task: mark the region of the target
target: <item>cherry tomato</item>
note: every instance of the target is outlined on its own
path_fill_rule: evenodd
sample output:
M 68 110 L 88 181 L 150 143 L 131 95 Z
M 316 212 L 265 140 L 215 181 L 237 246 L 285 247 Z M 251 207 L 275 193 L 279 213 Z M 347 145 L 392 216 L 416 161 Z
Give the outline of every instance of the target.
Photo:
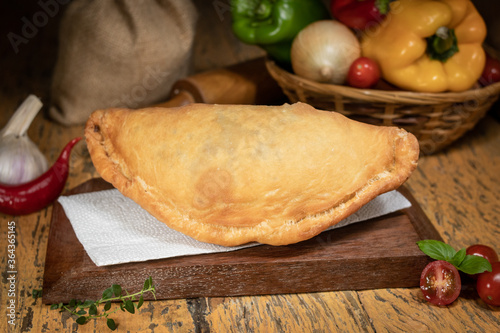
M 486 245 L 478 244 L 477 244 L 469 246 L 466 250 L 466 254 L 469 255 L 474 255 L 482 257 L 486 259 L 491 263 L 499 261 L 499 257 L 494 249 Z
M 480 297 L 485 303 L 496 306 L 500 306 L 500 262 L 492 262 L 492 272 L 486 272 L 479 274 L 476 287 L 478 293 Z
M 484 69 L 480 79 L 480 83 L 484 86 L 500 81 L 500 61 L 488 55 L 486 55 L 486 61 Z
M 480 244 L 470 245 L 466 250 L 466 254 L 469 255 L 474 255 L 482 257 L 486 259 L 491 263 L 499 261 L 498 255 L 494 249 L 488 246 Z M 479 274 L 475 274 L 470 276 L 473 277 L 471 278 L 477 279 Z
M 360 57 L 353 62 L 350 67 L 348 73 L 347 78 L 347 82 L 350 86 L 358 88 L 368 88 L 372 87 L 379 81 L 380 77 L 380 70 L 378 64 L 373 60 L 369 58 L 365 57 Z
M 450 304 L 458 298 L 461 288 L 461 281 L 459 272 L 453 265 L 445 261 L 440 260 L 429 263 L 422 272 L 420 280 L 420 287 L 426 300 L 434 304 L 442 306 Z

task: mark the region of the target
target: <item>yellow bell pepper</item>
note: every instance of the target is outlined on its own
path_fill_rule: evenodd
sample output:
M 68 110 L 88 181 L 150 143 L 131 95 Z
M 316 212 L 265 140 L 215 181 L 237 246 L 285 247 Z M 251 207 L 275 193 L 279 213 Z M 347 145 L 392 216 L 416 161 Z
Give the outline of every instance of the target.
M 366 31 L 361 43 L 362 55 L 377 60 L 384 79 L 402 89 L 423 92 L 463 91 L 471 88 L 481 75 L 485 64 L 485 54 L 482 44 L 486 36 L 486 25 L 474 6 L 469 0 L 420 0 L 399 0 L 391 3 L 391 10 L 384 21 L 374 30 Z

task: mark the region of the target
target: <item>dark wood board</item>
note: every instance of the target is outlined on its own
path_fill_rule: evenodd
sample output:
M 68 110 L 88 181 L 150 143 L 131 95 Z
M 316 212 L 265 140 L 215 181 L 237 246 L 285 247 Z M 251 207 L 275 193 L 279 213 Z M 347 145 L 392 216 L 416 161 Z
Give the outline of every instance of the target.
M 93 263 L 77 238 L 60 204 L 54 203 L 46 256 L 43 289 L 43 303 L 48 304 L 67 302 L 71 299 L 99 299 L 103 290 L 114 284 L 119 284 L 130 292 L 139 291 L 146 279 L 151 276 L 157 289 L 156 298 L 161 299 L 293 293 L 344 290 L 355 290 L 418 286 L 420 273 L 430 259 L 418 249 L 416 242 L 421 239 L 442 239 L 411 194 L 404 186 L 399 191 L 412 202 L 412 207 L 388 215 L 325 232 L 309 240 L 292 245 L 279 247 L 263 245 L 230 252 L 180 257 L 99 267 Z M 68 194 L 82 193 L 112 188 L 110 184 L 99 178 L 90 180 L 71 190 Z

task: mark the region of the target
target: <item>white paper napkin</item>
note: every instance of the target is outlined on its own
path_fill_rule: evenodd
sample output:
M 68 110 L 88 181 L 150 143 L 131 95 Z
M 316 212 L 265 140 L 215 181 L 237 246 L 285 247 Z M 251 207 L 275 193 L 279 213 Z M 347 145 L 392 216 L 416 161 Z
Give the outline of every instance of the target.
M 65 196 L 60 196 L 59 201 L 72 225 L 77 237 L 90 257 L 97 266 L 103 266 L 131 262 L 136 262 L 180 256 L 231 251 L 260 244 L 255 243 L 234 247 L 226 247 L 197 241 L 188 236 L 169 228 L 151 215 L 132 200 L 124 196 L 116 189 Z M 397 191 L 392 191 L 379 196 L 364 206 L 356 213 L 350 216 L 330 229 L 344 226 L 353 223 L 388 214 L 398 210 L 410 207 L 411 203 Z

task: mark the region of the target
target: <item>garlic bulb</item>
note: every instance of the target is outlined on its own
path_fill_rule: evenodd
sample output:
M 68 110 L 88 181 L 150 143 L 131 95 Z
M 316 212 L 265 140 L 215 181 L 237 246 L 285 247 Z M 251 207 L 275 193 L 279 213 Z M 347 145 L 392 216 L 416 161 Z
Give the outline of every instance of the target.
M 292 43 L 291 56 L 292 67 L 296 75 L 318 82 L 341 84 L 345 82 L 349 68 L 353 61 L 360 57 L 360 45 L 358 39 L 348 27 L 336 20 L 320 20 L 312 23 L 299 32 Z
M 45 157 L 27 135 L 27 131 L 32 121 L 42 107 L 42 103 L 35 95 L 30 95 L 19 107 L 6 125 L 0 132 L 0 183 L 9 184 L 19 184 L 28 182 L 36 178 L 48 169 L 48 163 Z

